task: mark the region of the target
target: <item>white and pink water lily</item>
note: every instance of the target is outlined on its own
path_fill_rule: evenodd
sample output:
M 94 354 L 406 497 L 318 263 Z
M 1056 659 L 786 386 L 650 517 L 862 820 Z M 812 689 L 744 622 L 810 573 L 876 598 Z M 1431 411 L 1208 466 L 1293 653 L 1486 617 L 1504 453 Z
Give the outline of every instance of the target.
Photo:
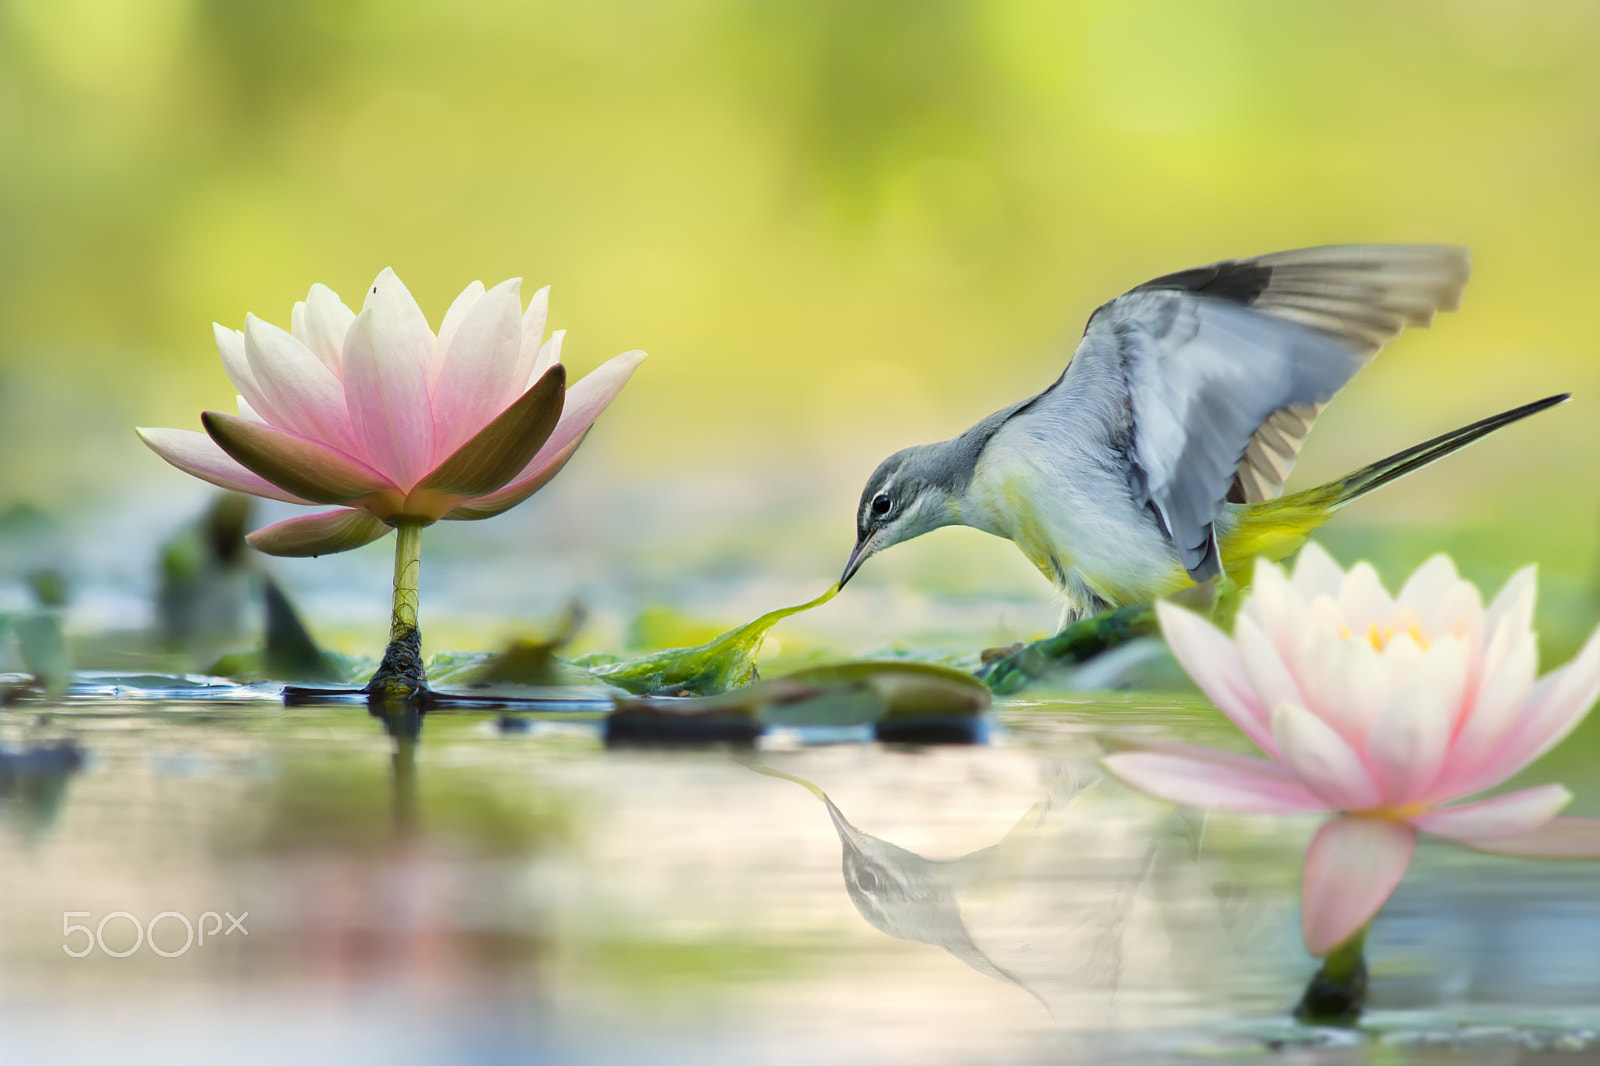
M 386 268 L 371 285 L 359 315 L 320 283 L 294 308 L 288 332 L 249 315 L 243 331 L 214 327 L 222 361 L 239 394 L 237 415 L 208 411 L 201 415 L 205 433 L 173 429 L 139 429 L 143 441 L 173 466 L 222 488 L 292 503 L 334 505 L 340 509 L 289 519 L 250 534 L 251 545 L 274 555 L 316 555 L 348 550 L 376 540 L 397 525 L 492 517 L 527 499 L 562 469 L 600 413 L 613 401 L 645 355 L 637 350 L 618 355 L 567 389 L 560 359 L 562 330 L 545 339 L 549 289 L 540 289 L 523 310 L 518 278 L 487 289 L 478 281 L 468 286 L 445 313 L 437 337 L 401 279 Z
M 1600 858 L 1600 819 L 1557 817 L 1572 795 L 1560 784 L 1544 784 L 1465 803 L 1457 801 L 1500 785 L 1549 750 L 1576 726 L 1600 694 L 1600 629 L 1570 663 L 1537 680 L 1537 646 L 1532 624 L 1536 587 L 1533 567 L 1516 572 L 1486 609 L 1475 586 L 1461 579 L 1447 556 L 1434 556 L 1391 597 L 1370 565 L 1358 564 L 1346 573 L 1316 544 L 1306 545 L 1290 578 L 1271 563 L 1258 562 L 1251 596 L 1240 609 L 1231 639 L 1204 619 L 1167 603 L 1157 605 L 1162 628 L 1173 653 L 1206 695 L 1266 755 L 1264 759 L 1186 745 L 1162 744 L 1111 754 L 1103 762 L 1120 779 L 1158 798 L 1203 809 L 1261 814 L 1332 813 L 1309 844 L 1302 880 L 1302 932 L 1310 953 L 1321 956 L 1361 931 L 1391 895 L 1411 861 L 1420 830 L 1486 852 L 1527 857 Z

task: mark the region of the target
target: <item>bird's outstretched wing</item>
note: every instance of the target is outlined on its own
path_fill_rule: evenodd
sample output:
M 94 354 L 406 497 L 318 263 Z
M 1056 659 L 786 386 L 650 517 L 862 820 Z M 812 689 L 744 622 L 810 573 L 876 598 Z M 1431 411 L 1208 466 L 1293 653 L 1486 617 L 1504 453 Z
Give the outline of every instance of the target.
M 1106 304 L 1094 313 L 1061 385 L 1080 373 L 1119 368 L 1133 428 L 1130 455 L 1135 493 L 1154 508 L 1197 582 L 1221 572 L 1213 524 L 1225 501 L 1250 502 L 1278 496 L 1313 420 L 1338 389 L 1405 325 L 1428 325 L 1436 311 L 1454 309 L 1471 270 L 1465 248 L 1437 245 L 1345 245 L 1303 249 L 1222 262 L 1157 278 Z

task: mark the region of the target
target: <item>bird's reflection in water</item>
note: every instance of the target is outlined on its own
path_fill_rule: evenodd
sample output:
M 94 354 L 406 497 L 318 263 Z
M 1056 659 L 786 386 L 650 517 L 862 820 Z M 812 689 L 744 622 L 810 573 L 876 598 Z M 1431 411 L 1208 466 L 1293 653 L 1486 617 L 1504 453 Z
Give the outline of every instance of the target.
M 824 804 L 843 848 L 844 883 L 857 910 L 871 925 L 893 937 L 936 945 L 977 971 L 1031 993 L 1062 1026 L 1089 1028 L 1121 1027 L 1154 1021 L 1169 1024 L 1197 1016 L 1238 994 L 1247 972 L 1242 963 L 1266 940 L 1278 939 L 1281 914 L 1265 898 L 1199 853 L 1203 821 L 1151 802 L 1087 771 L 1057 773 L 1040 800 L 995 844 L 951 860 L 930 859 L 863 831 L 813 782 L 765 766 L 751 765 L 754 770 L 803 785 Z M 1259 971 L 1248 978 L 1260 985 Z

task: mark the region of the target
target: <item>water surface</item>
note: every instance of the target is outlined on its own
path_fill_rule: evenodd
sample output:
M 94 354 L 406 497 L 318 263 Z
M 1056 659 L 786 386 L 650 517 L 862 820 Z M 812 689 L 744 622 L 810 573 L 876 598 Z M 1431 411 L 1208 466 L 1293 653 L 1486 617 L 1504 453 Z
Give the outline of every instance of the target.
M 1300 857 L 1314 821 L 1185 816 L 1100 779 L 1094 763 L 1107 736 L 1133 731 L 1228 742 L 1204 703 L 1175 696 L 1050 697 L 1005 703 L 988 745 L 920 748 L 808 743 L 803 733 L 776 732 L 753 751 L 606 752 L 592 715 L 432 714 L 415 745 L 395 741 L 362 706 L 282 707 L 270 685 L 226 699 L 162 699 L 108 685 L 97 696 L 0 710 L 6 756 L 0 783 L 0 1010 L 9 1047 L 26 1061 L 495 1062 L 1161 1062 L 1270 1055 L 1296 1062 L 1581 1061 L 1600 1023 L 1600 866 L 1517 863 L 1429 843 L 1371 934 L 1375 1010 L 1359 1034 L 1305 1032 L 1285 1019 L 1313 965 L 1300 948 L 1295 894 Z M 242 918 L 240 928 L 185 947 L 185 922 L 209 928 L 208 913 Z M 75 959 L 90 937 L 63 924 L 100 925 L 94 950 Z M 135 930 L 172 911 L 134 951 Z

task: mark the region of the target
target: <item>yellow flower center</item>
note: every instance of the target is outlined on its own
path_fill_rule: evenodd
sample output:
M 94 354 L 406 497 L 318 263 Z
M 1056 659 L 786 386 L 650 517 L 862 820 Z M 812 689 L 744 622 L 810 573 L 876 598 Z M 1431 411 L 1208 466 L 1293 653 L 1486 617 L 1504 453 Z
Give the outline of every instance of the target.
M 1408 635 L 1419 648 L 1426 650 L 1431 646 L 1431 639 L 1417 614 L 1409 609 L 1400 612 L 1390 624 L 1381 626 L 1376 622 L 1369 623 L 1364 639 L 1377 651 L 1382 652 L 1397 635 Z M 1355 635 L 1349 626 L 1341 626 L 1342 639 L 1350 639 Z

